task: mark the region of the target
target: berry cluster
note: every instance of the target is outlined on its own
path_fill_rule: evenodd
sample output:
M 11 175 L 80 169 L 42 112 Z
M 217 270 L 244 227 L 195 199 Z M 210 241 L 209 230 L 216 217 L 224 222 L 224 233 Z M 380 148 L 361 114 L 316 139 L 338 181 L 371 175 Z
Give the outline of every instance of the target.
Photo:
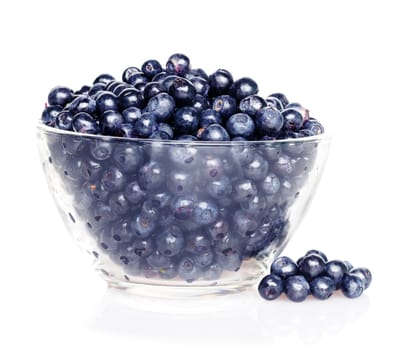
M 157 60 L 147 60 L 141 68 L 129 67 L 123 73 L 121 82 L 108 74 L 102 74 L 95 79 L 92 86 L 83 86 L 80 90 L 75 92 L 66 87 L 58 86 L 52 89 L 48 96 L 48 104 L 42 114 L 41 120 L 44 124 L 63 130 L 92 134 L 98 134 L 122 137 L 160 139 L 160 140 L 185 139 L 209 141 L 285 139 L 312 136 L 324 132 L 323 127 L 316 119 L 309 117 L 309 111 L 298 103 L 290 103 L 283 93 L 274 93 L 265 98 L 258 95 L 258 85 L 253 79 L 246 77 L 234 80 L 230 71 L 219 69 L 209 76 L 201 69 L 191 69 L 189 58 L 182 54 L 174 54 L 168 58 L 165 70 Z
M 266 300 L 273 300 L 277 298 L 284 292 L 289 299 L 295 302 L 303 302 L 310 293 L 316 298 L 322 300 L 328 299 L 332 295 L 334 291 L 340 289 L 345 296 L 349 298 L 356 298 L 360 296 L 364 290 L 368 288 L 371 282 L 372 278 L 371 272 L 366 268 L 354 268 L 348 261 L 334 260 L 329 261 L 324 253 L 317 250 L 310 250 L 296 262 L 285 256 L 278 257 L 273 262 L 270 269 L 271 274 L 264 277 L 258 287 L 259 294 Z

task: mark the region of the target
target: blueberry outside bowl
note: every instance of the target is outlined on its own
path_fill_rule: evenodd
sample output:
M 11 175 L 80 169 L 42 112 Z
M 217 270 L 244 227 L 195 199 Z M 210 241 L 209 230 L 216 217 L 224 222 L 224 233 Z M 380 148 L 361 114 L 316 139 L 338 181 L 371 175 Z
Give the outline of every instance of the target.
M 326 134 L 289 140 L 208 142 L 136 139 L 97 135 L 90 135 L 64 131 L 39 124 L 37 130 L 39 154 L 49 187 L 62 218 L 73 238 L 90 259 L 95 269 L 110 286 L 148 295 L 173 296 L 188 296 L 237 292 L 255 284 L 265 273 L 272 260 L 282 251 L 299 225 L 316 190 L 328 155 L 330 137 Z

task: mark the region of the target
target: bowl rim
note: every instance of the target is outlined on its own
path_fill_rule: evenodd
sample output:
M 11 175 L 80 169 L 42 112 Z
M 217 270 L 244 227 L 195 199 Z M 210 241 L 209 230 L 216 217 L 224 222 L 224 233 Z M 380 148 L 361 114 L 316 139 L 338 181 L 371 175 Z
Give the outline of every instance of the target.
M 332 135 L 326 132 L 318 135 L 287 139 L 267 140 L 236 140 L 224 141 L 180 140 L 167 140 L 157 139 L 133 138 L 107 135 L 95 134 L 90 134 L 64 130 L 49 126 L 40 121 L 38 121 L 36 128 L 40 133 L 53 134 L 76 137 L 94 140 L 121 142 L 128 142 L 144 144 L 150 144 L 183 145 L 189 145 L 205 147 L 210 146 L 221 146 L 229 147 L 233 146 L 256 145 L 272 145 L 294 143 L 313 143 L 330 142 Z

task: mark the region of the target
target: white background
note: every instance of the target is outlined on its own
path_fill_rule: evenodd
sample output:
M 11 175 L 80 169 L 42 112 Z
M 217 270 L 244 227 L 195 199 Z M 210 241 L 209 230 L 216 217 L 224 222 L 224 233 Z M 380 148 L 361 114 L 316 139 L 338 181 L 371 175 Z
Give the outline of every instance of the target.
M 154 345 L 160 348 L 210 348 L 221 346 L 228 348 L 319 348 L 370 346 L 390 344 L 392 301 L 391 253 L 392 219 L 392 85 L 392 43 L 393 23 L 388 1 L 176 1 L 37 1 L 3 1 L 0 6 L 1 63 L 0 68 L 0 146 L 2 162 L 0 174 L 1 227 L 0 254 L 0 349 L 52 348 L 57 349 L 84 348 L 88 349 L 145 348 Z M 285 253 L 294 258 L 313 248 L 325 251 L 330 258 L 341 258 L 370 268 L 374 276 L 373 284 L 360 299 L 350 300 L 337 295 L 322 303 L 311 299 L 301 304 L 289 303 L 284 299 L 269 303 L 258 298 L 255 288 L 243 294 L 211 300 L 173 301 L 156 301 L 108 292 L 104 283 L 92 271 L 65 230 L 50 197 L 38 159 L 35 138 L 35 125 L 42 111 L 49 89 L 56 85 L 67 85 L 75 89 L 90 82 L 100 73 L 107 72 L 120 78 L 124 68 L 154 57 L 164 63 L 173 52 L 183 52 L 190 57 L 194 67 L 201 67 L 210 73 L 219 68 L 230 69 L 235 77 L 250 76 L 257 79 L 262 96 L 281 90 L 292 100 L 306 105 L 334 136 L 328 164 L 312 206 Z

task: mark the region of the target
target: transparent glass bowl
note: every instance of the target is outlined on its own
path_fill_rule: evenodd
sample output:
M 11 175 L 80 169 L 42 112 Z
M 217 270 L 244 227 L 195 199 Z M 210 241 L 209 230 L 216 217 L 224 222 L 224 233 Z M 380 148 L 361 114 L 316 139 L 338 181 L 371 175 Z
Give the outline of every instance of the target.
M 109 285 L 145 295 L 180 296 L 222 294 L 239 291 L 256 283 L 266 271 L 271 262 L 284 248 L 302 220 L 318 185 L 328 154 L 330 138 L 324 134 L 313 137 L 274 141 L 197 142 L 132 139 L 66 132 L 39 124 L 37 130 L 39 154 L 49 187 L 62 218 L 75 241 L 90 258 L 95 269 Z

